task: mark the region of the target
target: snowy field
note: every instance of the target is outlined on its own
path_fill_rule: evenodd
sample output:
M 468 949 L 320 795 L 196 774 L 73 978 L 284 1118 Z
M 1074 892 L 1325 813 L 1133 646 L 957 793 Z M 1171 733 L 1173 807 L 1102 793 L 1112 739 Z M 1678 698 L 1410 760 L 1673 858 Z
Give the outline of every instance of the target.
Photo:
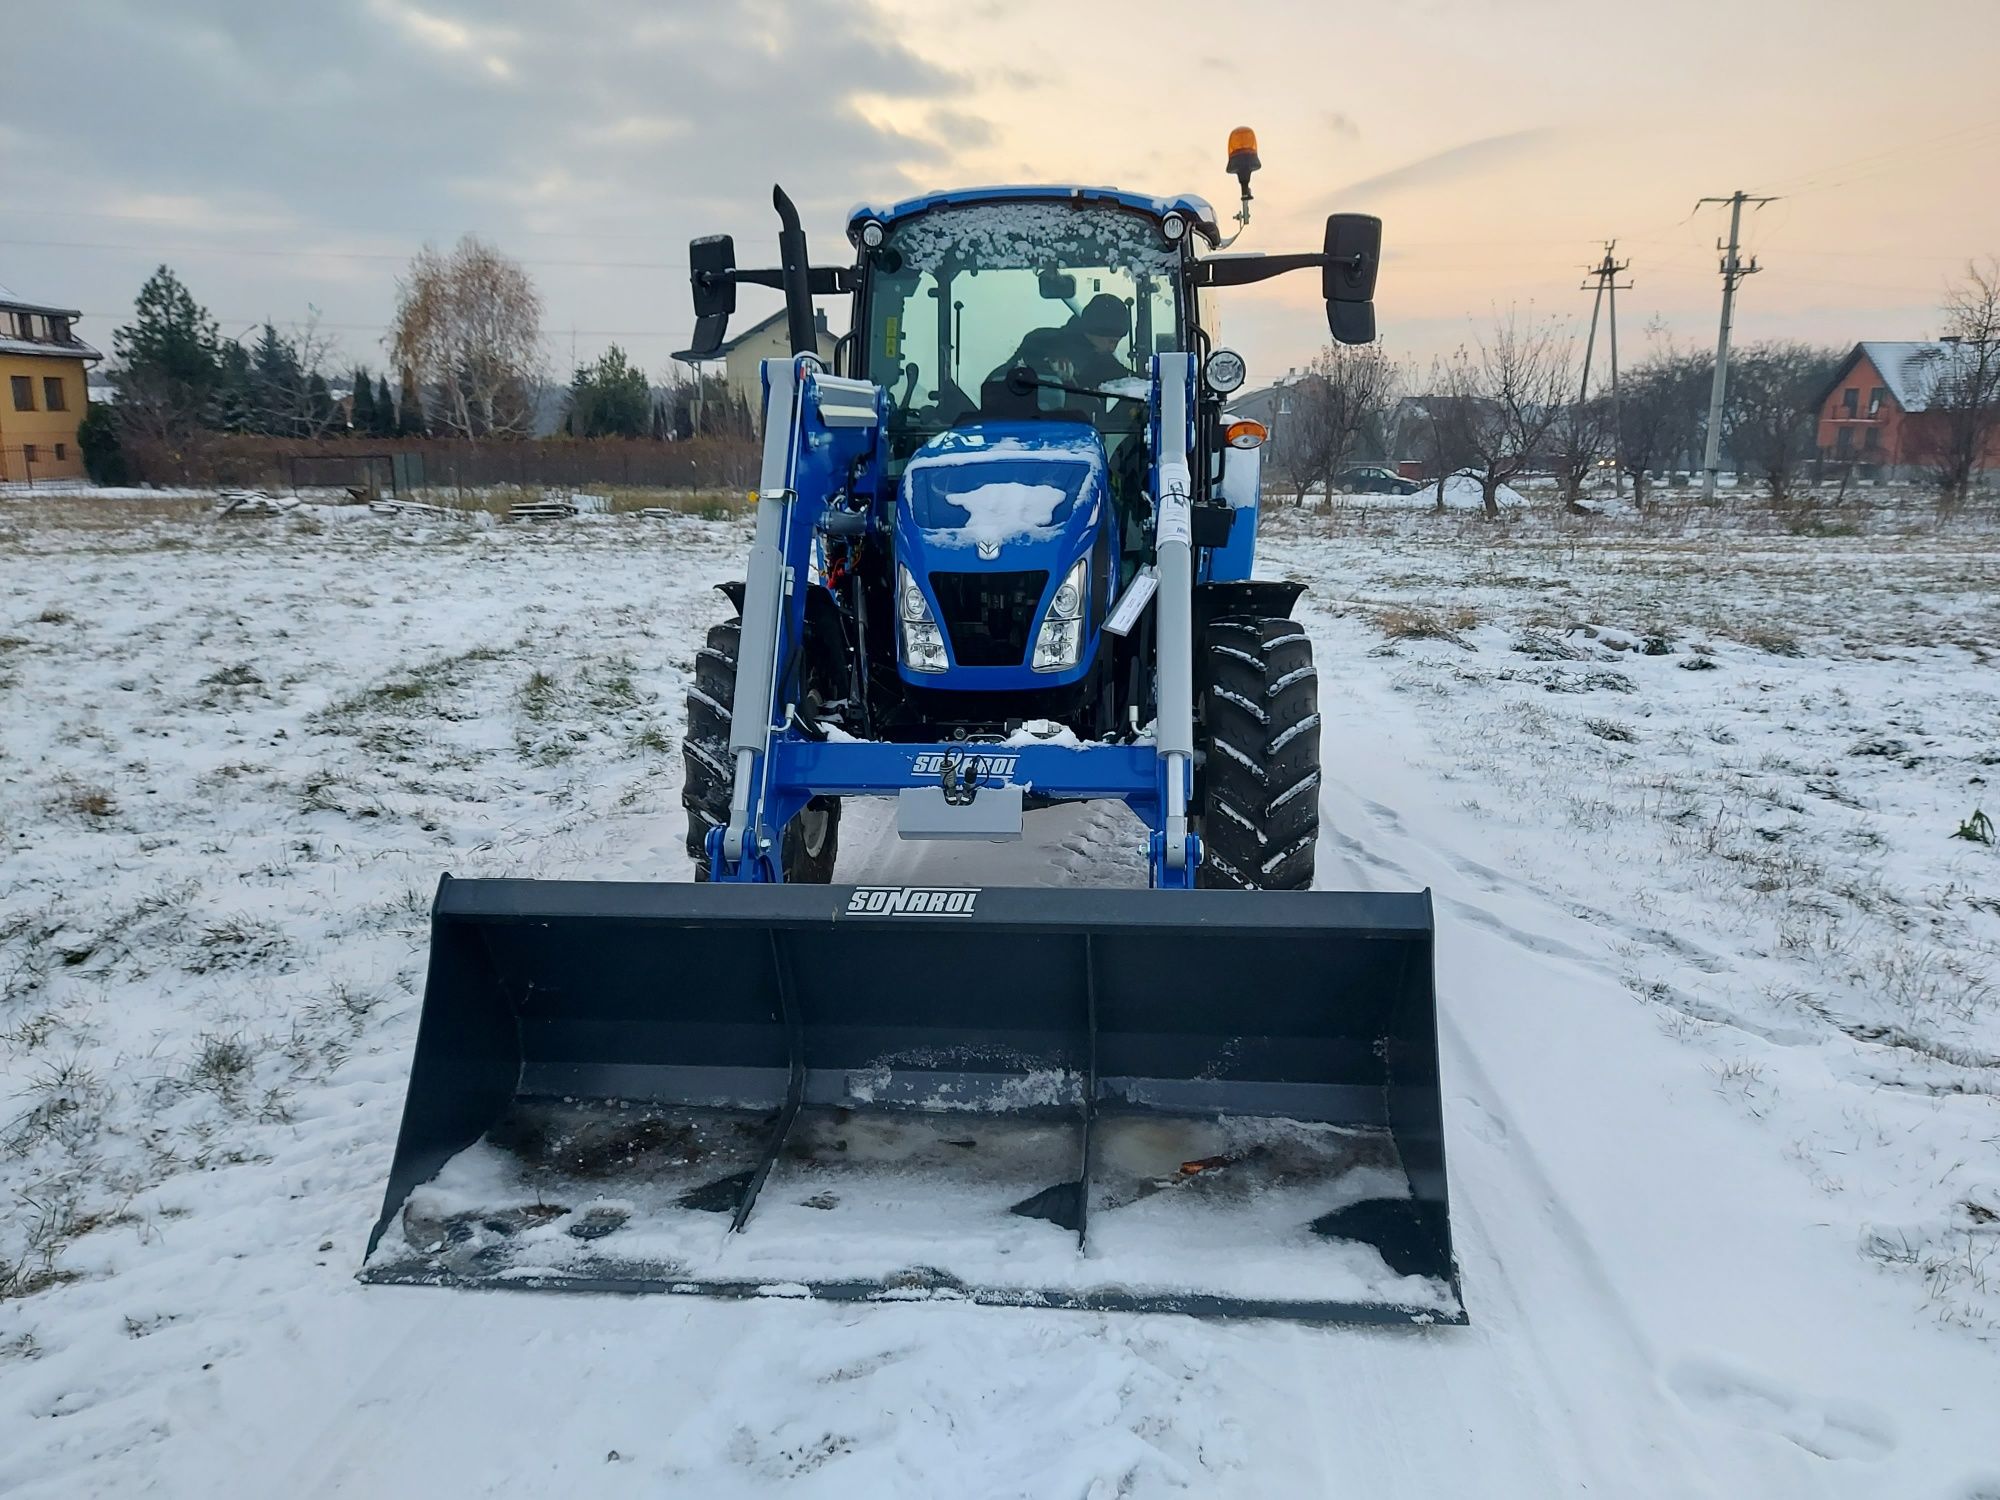
M 999 1309 L 646 1300 L 362 1287 L 353 1279 L 385 1180 L 415 1028 L 430 896 L 438 874 L 684 879 L 678 721 L 692 657 L 748 544 L 740 522 L 593 516 L 540 530 L 318 510 L 221 523 L 197 500 L 0 502 L 0 1495 L 1293 1496 L 2000 1498 L 2000 848 L 1967 836 L 2000 814 L 2000 534 L 1888 514 L 1830 527 L 1744 526 L 1693 510 L 1562 522 L 1537 503 L 1499 523 L 1365 502 L 1279 516 L 1263 564 L 1305 582 L 1326 723 L 1321 887 L 1434 890 L 1453 1221 L 1471 1327 L 1371 1331 Z M 983 850 L 900 845 L 873 808 L 843 829 L 842 880 L 972 875 L 1049 884 L 1143 880 L 1131 827 L 1115 812 L 1047 811 L 997 866 Z

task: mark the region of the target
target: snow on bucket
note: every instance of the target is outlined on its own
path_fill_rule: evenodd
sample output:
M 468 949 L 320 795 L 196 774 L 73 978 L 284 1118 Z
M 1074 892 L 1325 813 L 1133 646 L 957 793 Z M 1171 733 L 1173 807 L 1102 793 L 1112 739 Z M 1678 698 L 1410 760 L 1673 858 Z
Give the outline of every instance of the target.
M 436 897 L 429 976 L 404 1120 L 363 1279 L 386 1282 L 903 1300 L 916 1298 L 1346 1321 L 1465 1321 L 1447 1225 L 1428 894 L 446 881 Z

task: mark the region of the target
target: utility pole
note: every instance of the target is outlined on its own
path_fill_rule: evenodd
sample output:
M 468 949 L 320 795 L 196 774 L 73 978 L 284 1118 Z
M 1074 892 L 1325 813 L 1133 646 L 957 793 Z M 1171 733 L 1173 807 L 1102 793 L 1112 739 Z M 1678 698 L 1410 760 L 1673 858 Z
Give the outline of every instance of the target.
M 1603 258 L 1598 264 L 1583 268 L 1588 279 L 1579 290 L 1594 290 L 1595 294 L 1578 401 L 1579 406 L 1586 402 L 1600 310 L 1609 299 L 1609 341 L 1613 427 L 1614 479 L 1617 495 L 1624 494 L 1622 460 L 1622 418 L 1619 399 L 1615 294 L 1619 289 L 1631 289 L 1633 283 L 1618 284 L 1616 278 L 1630 267 L 1630 262 L 1615 262 L 1613 254 L 1616 240 L 1606 241 Z
M 692 359 L 687 362 L 694 382 L 694 395 L 692 415 L 692 435 L 698 438 L 703 435 L 703 423 L 704 379 L 701 364 L 697 361 Z
M 1273 407 L 1264 446 L 1264 452 L 1272 473 L 1276 474 L 1281 458 L 1281 451 L 1278 441 L 1280 419 L 1292 416 L 1289 384 L 1297 378 L 1297 367 L 1293 367 L 1273 381 Z
M 1735 290 L 1744 278 L 1761 270 L 1753 256 L 1746 264 L 1739 256 L 1740 216 L 1745 201 L 1756 204 L 1759 209 L 1776 198 L 1750 196 L 1740 189 L 1727 197 L 1705 197 L 1697 201 L 1696 209 L 1708 203 L 1729 203 L 1731 207 L 1730 229 L 1726 249 L 1719 239 L 1716 248 L 1724 253 L 1719 265 L 1724 285 L 1719 332 L 1706 434 L 1702 499 L 1706 502 L 1715 501 L 1719 466 L 1722 413 L 1725 401 L 1728 352 Z

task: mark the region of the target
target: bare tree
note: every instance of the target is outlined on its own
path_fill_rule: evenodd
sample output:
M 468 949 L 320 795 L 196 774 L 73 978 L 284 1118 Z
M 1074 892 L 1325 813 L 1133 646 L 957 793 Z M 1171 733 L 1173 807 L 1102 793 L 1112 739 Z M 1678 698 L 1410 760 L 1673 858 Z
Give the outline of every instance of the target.
M 749 438 L 755 435 L 755 423 L 747 402 L 731 389 L 724 375 L 701 370 L 691 375 L 678 364 L 668 370 L 664 404 L 670 429 L 676 440 L 703 437 Z
M 1339 474 L 1351 463 L 1363 432 L 1380 430 L 1396 381 L 1396 372 L 1378 344 L 1352 346 L 1332 345 L 1318 353 L 1304 376 L 1289 388 L 1290 410 L 1286 435 L 1293 477 L 1302 495 L 1317 483 L 1330 501 Z
M 1457 419 L 1454 411 L 1460 398 L 1452 393 L 1466 383 L 1457 368 L 1468 357 L 1461 348 L 1450 361 L 1434 358 L 1427 373 L 1420 376 L 1413 365 L 1402 372 L 1400 383 L 1410 389 L 1424 392 L 1397 402 L 1392 440 L 1401 452 L 1418 457 L 1434 485 L 1434 510 L 1444 511 L 1448 479 L 1464 468 L 1469 459 L 1459 439 L 1464 424 Z
M 1936 366 L 1915 457 L 1931 467 L 1941 509 L 1949 513 L 1965 501 L 2000 440 L 2000 261 L 1992 257 L 1968 264 L 1963 278 L 1950 289 L 1943 307 L 1945 351 Z
M 1724 415 L 1728 445 L 1739 472 L 1747 469 L 1764 484 L 1772 500 L 1782 502 L 1792 498 L 1806 462 L 1816 454 L 1817 398 L 1840 363 L 1842 353 L 1793 341 L 1772 341 L 1749 346 L 1731 360 L 1728 405 Z
M 1583 495 L 1610 457 L 1613 446 L 1613 426 L 1611 408 L 1603 397 L 1566 403 L 1550 431 L 1548 447 L 1564 503 L 1572 510 L 1580 510 Z
M 339 414 L 326 380 L 326 371 L 335 366 L 337 342 L 321 328 L 319 309 L 308 304 L 308 318 L 282 334 L 268 322 L 254 347 L 246 350 L 239 377 L 233 361 L 225 359 L 225 398 L 234 408 L 230 417 L 247 430 L 287 437 L 321 438 L 337 425 Z
M 1635 503 L 1643 507 L 1647 502 L 1649 477 L 1654 470 L 1679 466 L 1698 450 L 1712 368 L 1711 354 L 1681 350 L 1662 331 L 1659 347 L 1628 373 L 1621 397 L 1621 465 L 1632 480 Z
M 1572 378 L 1571 339 L 1551 322 L 1524 327 L 1512 311 L 1505 320 L 1496 321 L 1488 339 L 1452 367 L 1455 378 L 1451 409 L 1457 443 L 1467 456 L 1466 468 L 1479 480 L 1485 516 L 1498 518 L 1498 491 L 1545 453 L 1551 432 L 1563 412 Z
M 465 235 L 448 255 L 426 245 L 398 283 L 398 307 L 387 346 L 394 361 L 410 371 L 428 397 L 432 429 L 467 438 L 525 435 L 532 430 L 535 399 L 543 380 L 544 352 L 540 325 L 541 299 L 530 277 L 520 265 L 474 235 Z

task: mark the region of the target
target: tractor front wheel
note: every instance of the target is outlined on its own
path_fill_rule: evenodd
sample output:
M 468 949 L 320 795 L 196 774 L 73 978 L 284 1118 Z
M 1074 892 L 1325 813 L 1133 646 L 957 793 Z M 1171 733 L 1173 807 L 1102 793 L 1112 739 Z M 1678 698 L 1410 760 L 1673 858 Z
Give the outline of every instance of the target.
M 1320 717 L 1311 642 L 1302 627 L 1288 618 L 1218 618 L 1208 625 L 1197 665 L 1201 678 L 1199 745 L 1205 753 L 1196 791 L 1205 856 L 1196 874 L 1199 887 L 1247 890 L 1303 890 L 1311 888 L 1319 823 L 1318 810 Z
M 710 874 L 706 843 L 709 830 L 727 823 L 733 782 L 733 765 L 729 745 L 741 623 L 733 620 L 713 626 L 697 656 L 693 680 L 688 691 L 684 758 L 685 776 L 682 799 L 687 816 L 687 847 L 697 881 L 708 881 Z M 823 884 L 831 882 L 837 857 L 841 803 L 836 797 L 817 797 L 786 826 L 782 846 L 782 871 L 786 882 Z

